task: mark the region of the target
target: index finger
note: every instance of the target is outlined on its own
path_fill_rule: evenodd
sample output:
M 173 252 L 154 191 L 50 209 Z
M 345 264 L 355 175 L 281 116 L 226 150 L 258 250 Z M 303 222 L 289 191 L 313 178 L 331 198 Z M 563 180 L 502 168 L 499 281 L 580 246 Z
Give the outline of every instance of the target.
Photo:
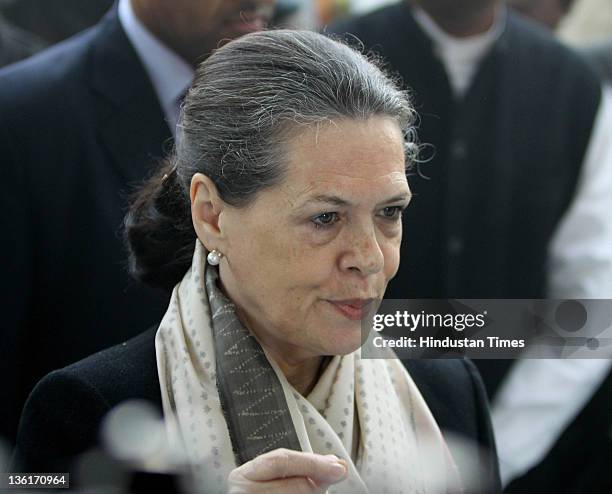
M 338 482 L 344 478 L 347 472 L 347 467 L 345 462 L 332 455 L 325 456 L 312 453 L 301 452 L 285 449 L 278 449 L 262 455 L 244 465 L 245 469 L 242 475 L 247 479 L 253 481 L 267 481 L 281 478 L 294 477 L 307 477 L 318 484 L 325 483 L 329 484 Z

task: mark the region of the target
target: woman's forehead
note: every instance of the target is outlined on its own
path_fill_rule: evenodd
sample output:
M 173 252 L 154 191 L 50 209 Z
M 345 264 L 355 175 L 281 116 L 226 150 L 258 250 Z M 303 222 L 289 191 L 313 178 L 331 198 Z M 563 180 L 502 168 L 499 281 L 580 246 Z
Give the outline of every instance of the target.
M 321 125 L 308 127 L 292 136 L 287 143 L 286 163 L 288 179 L 306 182 L 314 180 L 342 181 L 350 178 L 368 180 L 372 180 L 398 172 L 403 173 L 405 165 L 404 140 L 398 124 L 392 119 L 385 117 L 372 117 L 366 120 L 347 120 L 334 121 Z
M 355 207 L 364 206 L 369 207 L 381 203 L 393 201 L 405 201 L 410 199 L 410 191 L 404 170 L 400 167 L 383 170 L 373 167 L 371 172 L 358 174 L 353 172 L 350 168 L 344 171 L 330 170 L 323 171 L 319 174 L 313 175 L 306 173 L 289 175 L 277 190 L 288 204 L 295 208 L 306 208 L 311 205 L 318 205 L 325 204 L 336 207 Z

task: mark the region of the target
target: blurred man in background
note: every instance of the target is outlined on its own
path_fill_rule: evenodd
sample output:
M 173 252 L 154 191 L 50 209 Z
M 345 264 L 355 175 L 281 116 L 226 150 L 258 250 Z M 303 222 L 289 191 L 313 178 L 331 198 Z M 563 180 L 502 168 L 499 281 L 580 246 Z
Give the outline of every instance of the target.
M 156 293 L 128 279 L 125 254 L 120 233 L 127 198 L 133 186 L 153 172 L 156 160 L 170 146 L 182 98 L 191 83 L 197 61 L 207 56 L 221 42 L 265 27 L 273 13 L 274 0 L 219 0 L 202 2 L 190 0 L 119 0 L 117 9 L 112 10 L 93 28 L 19 64 L 12 65 L 0 73 L 0 152 L 2 156 L 0 202 L 5 212 L 2 226 L 10 240 L 2 243 L 4 315 L 1 328 L 0 363 L 1 388 L 0 435 L 13 442 L 22 405 L 36 382 L 46 373 L 134 335 L 159 319 L 167 306 L 168 294 Z
M 532 23 L 521 20 L 499 0 L 415 0 L 400 3 L 331 27 L 332 32 L 354 34 L 365 46 L 378 52 L 411 89 L 420 119 L 419 138 L 435 152 L 424 153 L 410 181 L 414 199 L 404 218 L 405 252 L 400 271 L 387 290 L 388 298 L 612 298 L 612 100 L 586 62 Z M 611 463 L 609 360 L 530 360 L 518 361 L 477 361 L 491 396 L 502 470 L 508 492 L 582 493 L 607 492 L 610 480 L 607 464 Z
M 564 16 L 569 12 L 570 7 L 574 4 L 574 0 L 510 0 L 509 4 L 513 6 L 517 11 L 551 29 L 555 30 Z M 592 64 L 607 85 L 612 84 L 612 37 L 606 39 L 588 42 L 584 42 L 577 48 Z M 596 11 L 591 12 L 596 15 Z

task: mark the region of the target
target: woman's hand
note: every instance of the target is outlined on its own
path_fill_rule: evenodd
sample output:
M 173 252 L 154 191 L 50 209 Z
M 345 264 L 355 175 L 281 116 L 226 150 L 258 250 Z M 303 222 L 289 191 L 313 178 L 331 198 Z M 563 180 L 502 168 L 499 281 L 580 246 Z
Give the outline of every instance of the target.
M 329 486 L 346 478 L 347 464 L 333 455 L 322 456 L 318 454 L 299 452 L 286 449 L 277 449 L 260 456 L 232 470 L 228 478 L 229 494 L 254 494 L 259 493 L 282 494 L 324 494 Z

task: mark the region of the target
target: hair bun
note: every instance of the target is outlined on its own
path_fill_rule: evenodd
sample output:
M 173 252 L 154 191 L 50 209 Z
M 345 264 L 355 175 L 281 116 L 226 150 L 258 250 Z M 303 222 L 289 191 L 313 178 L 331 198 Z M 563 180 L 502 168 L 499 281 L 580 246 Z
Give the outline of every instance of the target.
M 189 204 L 185 197 L 173 161 L 168 159 L 164 161 L 158 172 L 145 183 L 135 196 L 124 221 L 124 237 L 129 253 L 129 270 L 132 276 L 145 283 L 170 291 L 182 277 L 191 264 L 196 236 L 192 225 Z

